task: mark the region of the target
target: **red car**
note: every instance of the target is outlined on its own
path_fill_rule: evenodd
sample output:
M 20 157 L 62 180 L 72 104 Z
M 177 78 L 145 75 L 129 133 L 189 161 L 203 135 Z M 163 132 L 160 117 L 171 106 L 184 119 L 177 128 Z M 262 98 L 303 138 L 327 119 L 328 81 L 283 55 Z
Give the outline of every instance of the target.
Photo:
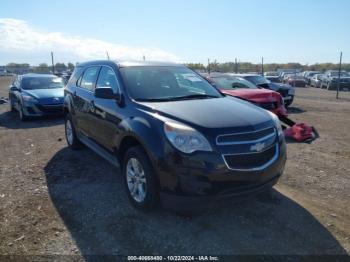
M 225 94 L 243 99 L 274 113 L 279 117 L 283 117 L 287 116 L 287 111 L 284 105 L 281 95 L 277 92 L 271 90 L 259 88 L 250 82 L 242 78 L 228 75 L 224 74 L 219 74 L 215 73 L 210 75 L 204 73 L 203 75 L 210 83 L 218 88 L 221 92 Z

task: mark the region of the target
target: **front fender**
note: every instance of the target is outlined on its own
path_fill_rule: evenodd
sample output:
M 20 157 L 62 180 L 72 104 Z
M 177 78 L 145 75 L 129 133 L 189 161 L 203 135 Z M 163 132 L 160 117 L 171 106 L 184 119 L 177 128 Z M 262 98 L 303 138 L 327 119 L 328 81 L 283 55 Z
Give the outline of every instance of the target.
M 166 141 L 165 142 L 165 137 L 162 132 L 162 125 L 159 120 L 153 119 L 148 120 L 144 118 L 138 117 L 133 117 L 123 120 L 120 124 L 120 128 L 123 134 L 122 136 L 116 136 L 116 144 L 118 149 L 122 141 L 127 137 L 132 137 L 138 141 L 142 145 L 152 162 L 164 155 L 164 149 Z

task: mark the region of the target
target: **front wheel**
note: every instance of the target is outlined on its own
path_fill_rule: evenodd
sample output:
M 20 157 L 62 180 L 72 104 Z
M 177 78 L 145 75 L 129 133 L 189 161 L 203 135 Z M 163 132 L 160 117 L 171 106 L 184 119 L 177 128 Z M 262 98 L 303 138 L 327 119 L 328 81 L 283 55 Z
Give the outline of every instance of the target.
M 19 113 L 19 117 L 21 121 L 25 121 L 29 119 L 28 118 L 25 114 L 23 110 L 23 108 L 22 104 L 19 104 L 19 111 L 18 109 Z
M 331 90 L 331 86 L 330 81 L 327 85 L 327 90 Z
M 156 179 L 153 169 L 147 155 L 141 146 L 137 146 L 129 149 L 126 153 L 123 163 L 123 175 L 124 183 L 129 199 L 133 206 L 141 210 L 146 211 L 154 209 L 158 204 L 159 200 Z
M 10 110 L 11 112 L 15 112 L 16 110 L 15 109 L 11 98 L 9 98 L 9 104 Z
M 70 115 L 68 114 L 65 118 L 65 133 L 66 139 L 68 146 L 74 150 L 80 149 L 82 145 L 76 134 L 76 130 L 75 129 Z

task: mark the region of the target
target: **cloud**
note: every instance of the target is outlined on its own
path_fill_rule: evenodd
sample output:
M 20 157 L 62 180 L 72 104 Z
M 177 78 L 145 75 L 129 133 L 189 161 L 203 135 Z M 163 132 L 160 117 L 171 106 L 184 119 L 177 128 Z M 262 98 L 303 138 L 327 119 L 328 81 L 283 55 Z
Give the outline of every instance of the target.
M 129 60 L 140 60 L 144 55 L 147 60 L 162 61 L 169 61 L 178 62 L 181 60 L 175 55 L 158 48 L 139 48 L 116 44 L 92 38 L 87 38 L 76 36 L 72 36 L 58 32 L 44 32 L 30 25 L 26 21 L 8 18 L 0 18 L 0 49 L 11 52 L 18 51 L 24 54 L 30 54 L 47 53 L 51 51 L 57 52 L 61 54 L 65 57 L 72 57 L 72 60 L 106 59 L 106 50 L 112 59 Z

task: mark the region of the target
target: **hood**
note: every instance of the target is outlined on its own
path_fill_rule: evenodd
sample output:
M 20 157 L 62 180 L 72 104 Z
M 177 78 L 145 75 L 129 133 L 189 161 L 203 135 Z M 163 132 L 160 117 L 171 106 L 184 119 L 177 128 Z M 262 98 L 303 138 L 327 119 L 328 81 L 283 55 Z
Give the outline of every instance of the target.
M 223 133 L 230 132 L 237 132 L 252 131 L 271 126 L 273 125 L 273 120 L 267 111 L 242 100 L 231 97 L 224 97 L 222 98 L 202 99 L 194 100 L 176 101 L 156 103 L 139 103 L 144 106 L 145 111 L 146 110 L 166 118 L 185 123 L 199 130 L 205 130 L 210 133 L 209 129 L 215 132 L 219 132 Z
M 272 102 L 277 101 L 279 94 L 271 90 L 265 89 L 243 89 L 227 90 L 221 89 L 220 91 L 225 94 L 233 96 L 238 97 L 254 102 L 258 103 L 267 102 Z
M 270 79 L 279 79 L 279 76 L 265 76 L 265 78 Z
M 273 82 L 269 83 L 269 85 L 271 89 L 277 91 L 275 90 L 286 89 L 292 89 L 293 87 L 287 84 L 278 83 L 274 83 Z
M 41 89 L 27 90 L 23 90 L 22 94 L 26 94 L 33 97 L 39 101 L 39 103 L 48 104 L 54 104 L 63 103 L 64 97 L 64 88 L 57 88 L 53 89 Z

